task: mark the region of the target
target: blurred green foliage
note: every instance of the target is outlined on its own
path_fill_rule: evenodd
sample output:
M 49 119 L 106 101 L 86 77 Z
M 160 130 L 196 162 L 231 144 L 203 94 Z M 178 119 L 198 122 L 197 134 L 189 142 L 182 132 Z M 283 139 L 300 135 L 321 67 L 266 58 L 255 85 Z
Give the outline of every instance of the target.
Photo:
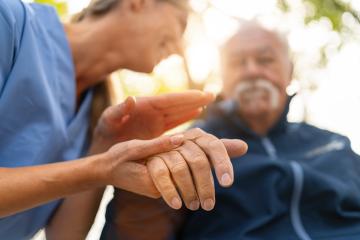
M 46 4 L 53 6 L 61 17 L 65 17 L 66 16 L 68 12 L 68 8 L 67 3 L 65 0 L 34 0 L 35 3 Z
M 308 4 L 309 8 L 304 19 L 304 23 L 308 24 L 314 21 L 317 21 L 323 18 L 327 19 L 331 22 L 333 30 L 339 32 L 346 30 L 348 30 L 345 25 L 343 19 L 343 15 L 346 13 L 350 14 L 359 24 L 360 22 L 360 14 L 351 7 L 351 5 L 340 0 L 303 0 L 304 4 Z M 286 12 L 290 11 L 289 0 L 278 0 L 278 4 L 281 9 Z
M 305 5 L 307 6 L 304 19 L 304 23 L 308 24 L 319 21 L 323 19 L 328 20 L 331 25 L 332 29 L 340 35 L 341 41 L 338 47 L 339 51 L 343 47 L 345 39 L 344 36 L 349 36 L 356 37 L 353 31 L 344 21 L 344 14 L 346 14 L 352 18 L 356 22 L 360 24 L 360 13 L 353 9 L 349 3 L 346 3 L 342 0 L 302 0 Z M 324 46 L 319 49 L 321 58 L 318 64 L 320 68 L 327 65 L 329 58 L 328 54 L 326 52 L 328 46 Z M 291 12 L 291 0 L 278 0 L 278 4 L 279 8 L 285 12 Z

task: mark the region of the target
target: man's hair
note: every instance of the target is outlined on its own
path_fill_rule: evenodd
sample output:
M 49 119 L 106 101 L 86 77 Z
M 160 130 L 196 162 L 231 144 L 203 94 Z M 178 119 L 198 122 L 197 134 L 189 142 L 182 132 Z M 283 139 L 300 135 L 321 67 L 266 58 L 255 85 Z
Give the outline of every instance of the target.
M 125 0 L 92 0 L 87 8 L 83 9 L 83 11 L 76 15 L 73 20 L 77 21 L 81 21 L 84 17 L 89 16 L 93 16 L 98 17 L 106 14 L 116 7 L 119 4 Z M 189 11 L 188 1 L 186 0 L 156 0 L 154 1 L 163 2 L 167 2 L 176 6 L 186 11 Z
M 240 24 L 238 28 L 233 35 L 228 38 L 219 48 L 221 57 L 223 57 L 224 53 L 226 53 L 227 48 L 230 41 L 235 37 L 236 37 L 241 34 L 248 29 L 252 29 L 253 28 L 268 32 L 272 34 L 277 38 L 281 45 L 285 54 L 289 57 L 291 58 L 291 53 L 288 41 L 285 32 L 283 32 L 275 28 L 271 28 L 267 27 L 256 20 L 245 20 L 240 23 Z

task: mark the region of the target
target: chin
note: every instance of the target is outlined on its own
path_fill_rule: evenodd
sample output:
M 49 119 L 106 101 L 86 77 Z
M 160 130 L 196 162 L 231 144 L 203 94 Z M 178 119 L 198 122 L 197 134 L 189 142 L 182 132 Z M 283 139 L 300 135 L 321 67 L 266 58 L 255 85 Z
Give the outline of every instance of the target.
M 268 116 L 266 115 L 271 115 L 273 111 L 270 106 L 260 106 L 254 105 L 256 106 L 248 106 L 244 107 L 244 105 L 242 109 L 239 110 L 241 111 L 243 115 L 251 117 L 257 117 L 262 118 Z
M 134 71 L 148 74 L 152 73 L 155 66 L 152 64 L 146 64 L 142 65 L 136 65 L 128 69 Z

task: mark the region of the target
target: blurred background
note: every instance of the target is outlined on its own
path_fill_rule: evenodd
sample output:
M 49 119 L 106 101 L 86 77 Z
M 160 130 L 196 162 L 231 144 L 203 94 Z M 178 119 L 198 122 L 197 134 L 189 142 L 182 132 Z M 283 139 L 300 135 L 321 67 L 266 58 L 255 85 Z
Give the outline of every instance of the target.
M 221 89 L 221 78 L 219 72 L 219 63 L 218 48 L 238 27 L 242 21 L 255 19 L 271 29 L 275 29 L 284 33 L 288 38 L 295 66 L 295 73 L 293 82 L 288 90 L 290 94 L 297 93 L 292 103 L 289 119 L 293 121 L 304 121 L 329 130 L 346 135 L 351 139 L 353 149 L 360 154 L 360 5 L 360 0 L 253 0 L 249 1 L 233 0 L 190 0 L 193 11 L 190 16 L 188 27 L 185 34 L 183 56 L 172 56 L 159 64 L 152 74 L 141 74 L 125 70 L 118 71 L 111 76 L 115 102 L 119 102 L 129 95 L 139 96 L 152 95 L 189 89 L 199 89 L 219 93 Z M 49 4 L 54 6 L 63 20 L 67 21 L 71 15 L 80 11 L 89 4 L 89 0 L 34 0 L 34 2 Z M 109 191 L 103 203 L 102 209 L 88 239 L 97 239 L 104 220 L 103 209 L 111 195 Z M 41 235 L 36 239 L 42 239 Z

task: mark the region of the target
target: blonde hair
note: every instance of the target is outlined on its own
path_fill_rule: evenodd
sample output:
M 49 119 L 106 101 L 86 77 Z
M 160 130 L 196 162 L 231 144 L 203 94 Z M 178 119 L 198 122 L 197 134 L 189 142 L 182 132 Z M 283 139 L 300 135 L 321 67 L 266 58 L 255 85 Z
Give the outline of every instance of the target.
M 74 14 L 73 20 L 78 21 L 80 21 L 87 16 L 101 16 L 109 12 L 113 9 L 124 0 L 92 0 L 88 6 L 88 7 L 84 8 L 81 12 L 75 15 Z M 162 2 L 167 2 L 186 11 L 187 11 L 191 10 L 188 4 L 188 0 L 157 0 L 155 1 Z
M 109 76 L 108 78 L 94 87 L 93 99 L 91 113 L 90 130 L 94 130 L 96 126 L 98 120 L 105 109 L 112 104 L 111 91 L 112 86 L 110 78 Z M 80 12 L 72 16 L 71 22 L 80 22 L 86 17 L 90 16 L 95 17 L 99 17 L 104 15 L 108 13 L 115 8 L 117 5 L 126 0 L 91 0 L 90 4 Z M 188 0 L 155 0 L 161 2 L 167 2 L 186 11 L 189 11 Z

